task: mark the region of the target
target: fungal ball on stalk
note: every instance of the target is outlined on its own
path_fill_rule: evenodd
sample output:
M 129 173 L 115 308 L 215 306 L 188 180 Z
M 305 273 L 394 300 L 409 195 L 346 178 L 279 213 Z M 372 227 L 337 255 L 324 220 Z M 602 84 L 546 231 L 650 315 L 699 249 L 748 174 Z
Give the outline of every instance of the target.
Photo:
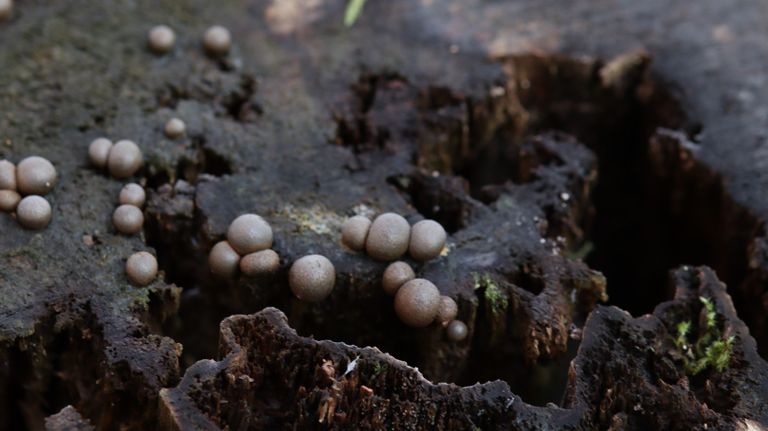
M 209 254 L 208 262 L 212 273 L 219 276 L 226 277 L 230 277 L 234 276 L 237 270 L 240 259 L 240 255 L 235 251 L 227 241 L 220 241 L 212 248 Z
M 114 144 L 109 139 L 103 138 L 98 138 L 91 142 L 88 149 L 89 159 L 92 165 L 99 168 L 105 168 L 107 165 L 109 154 Z
M 462 341 L 467 337 L 468 333 L 468 329 L 465 323 L 459 320 L 452 320 L 448 325 L 446 331 L 449 339 L 453 341 Z
M 184 135 L 186 130 L 186 126 L 184 122 L 180 119 L 176 118 L 172 118 L 165 124 L 164 131 L 167 137 L 174 139 L 180 137 Z
M 366 250 L 369 255 L 375 259 L 383 261 L 390 261 L 395 260 L 404 254 L 408 249 L 410 233 L 410 226 L 405 218 L 397 214 L 391 213 L 387 213 L 377 216 L 371 226 L 366 241 Z
M 296 260 L 290 269 L 289 274 L 289 284 L 292 291 L 297 298 L 304 301 L 313 302 L 317 302 L 326 298 L 332 292 L 335 282 L 335 269 L 332 263 L 325 257 L 321 255 L 309 255 Z
M 137 233 L 143 228 L 144 218 L 142 211 L 138 207 L 131 205 L 121 205 L 114 211 L 112 220 L 117 231 L 123 234 L 133 234 Z
M 125 268 L 126 274 L 130 282 L 138 286 L 145 286 L 152 282 L 157 275 L 158 269 L 158 264 L 155 256 L 147 252 L 142 251 L 133 254 L 127 259 Z
M 13 212 L 16 208 L 18 204 L 22 197 L 14 190 L 0 190 L 0 211 L 5 212 Z
M 52 216 L 52 212 L 50 204 L 42 197 L 37 195 L 30 195 L 20 200 L 16 208 L 17 219 L 21 225 L 29 229 L 41 229 L 45 227 L 50 223 Z
M 416 327 L 425 327 L 432 323 L 437 315 L 440 301 L 440 295 L 439 291 L 435 285 L 429 281 L 424 279 L 413 279 L 400 287 L 396 294 L 394 303 L 395 311 L 402 322 L 409 326 Z
M 17 190 L 16 170 L 16 166 L 11 162 L 7 160 L 0 160 L 0 190 Z
M 409 250 L 410 255 L 416 260 L 421 261 L 425 261 L 433 259 L 439 256 L 446 242 L 447 235 L 443 227 L 438 223 L 432 220 L 422 220 L 413 225 L 411 232 Z
M 385 292 L 390 295 L 394 295 L 403 284 L 415 278 L 415 273 L 409 264 L 401 261 L 396 261 L 387 266 L 382 277 L 382 287 Z
M 359 251 L 364 250 L 367 236 L 372 223 L 370 219 L 364 216 L 353 216 L 344 222 L 342 229 L 342 243 L 353 250 Z
M 239 264 L 241 272 L 245 275 L 251 277 L 263 274 L 275 273 L 279 268 L 280 263 L 278 254 L 275 251 L 268 249 L 246 255 L 241 259 Z
M 55 169 L 51 162 L 44 158 L 37 156 L 32 156 L 24 159 L 19 163 L 16 170 L 18 191 L 22 194 L 28 194 L 45 195 L 52 189 L 55 184 L 57 178 L 57 174 Z
M 114 145 L 108 155 L 108 166 L 110 174 L 116 178 L 126 178 L 130 177 L 136 173 L 143 163 L 143 156 L 138 146 L 133 142 L 129 140 L 121 140 Z
M 203 42 L 205 50 L 210 54 L 215 55 L 222 55 L 227 53 L 231 46 L 231 36 L 229 30 L 224 27 L 216 25 L 211 27 L 204 32 Z
M 451 297 L 442 295 L 440 298 L 440 302 L 436 320 L 444 326 L 448 325 L 451 321 L 455 319 L 458 313 L 458 307 L 455 301 Z
M 158 25 L 151 29 L 148 35 L 148 42 L 151 50 L 157 53 L 165 53 L 171 50 L 174 46 L 176 37 L 174 31 L 169 27 L 165 25 Z
M 236 218 L 230 225 L 227 232 L 227 239 L 232 247 L 240 254 L 244 255 L 270 248 L 272 246 L 273 234 L 271 227 L 262 217 L 254 214 L 245 214 Z
M 121 190 L 119 196 L 119 203 L 123 205 L 132 205 L 140 209 L 144 204 L 146 199 L 146 194 L 144 188 L 138 184 L 134 183 L 129 183 L 124 186 Z

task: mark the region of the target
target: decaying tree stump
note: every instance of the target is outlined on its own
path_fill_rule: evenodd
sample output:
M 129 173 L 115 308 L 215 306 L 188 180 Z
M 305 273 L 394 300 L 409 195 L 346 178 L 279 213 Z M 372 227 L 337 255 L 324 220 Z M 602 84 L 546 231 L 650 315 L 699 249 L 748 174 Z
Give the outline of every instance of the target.
M 368 2 L 354 27 L 342 26 L 345 0 L 263 0 L 243 1 L 33 2 L 18 0 L 11 20 L 0 23 L 0 155 L 15 162 L 29 155 L 43 155 L 55 164 L 60 178 L 49 198 L 55 216 L 47 230 L 27 232 L 9 215 L 0 213 L 0 429 L 658 429 L 742 429 L 768 425 L 768 367 L 757 351 L 768 352 L 765 168 L 766 72 L 768 30 L 761 24 L 761 3 L 651 1 L 621 4 L 512 1 Z M 467 340 L 452 343 L 438 324 L 416 331 L 400 323 L 379 283 L 385 265 L 341 246 L 338 232 L 346 216 L 397 211 L 412 222 L 431 217 L 450 231 L 446 253 L 414 269 L 459 303 L 459 317 L 470 327 Z M 282 267 L 271 277 L 222 279 L 211 275 L 206 256 L 237 214 L 255 211 L 271 222 Z M 137 141 L 147 161 L 137 178 L 148 190 L 144 232 L 134 237 L 118 236 L 109 222 L 122 183 L 87 165 L 87 145 L 97 136 Z M 329 299 L 314 305 L 296 301 L 286 283 L 291 262 L 310 252 L 325 254 L 336 266 L 337 283 Z M 139 249 L 157 253 L 163 277 L 143 289 L 129 284 L 122 269 L 126 258 Z M 224 58 L 206 57 L 199 41 L 204 28 L 219 23 L 233 31 L 234 49 Z M 160 22 L 173 27 L 179 37 L 174 51 L 161 57 L 146 48 L 146 31 Z M 729 343 L 727 354 L 708 351 L 711 361 L 696 370 L 696 341 Z M 177 141 L 163 136 L 163 123 L 173 115 L 185 119 L 188 135 Z

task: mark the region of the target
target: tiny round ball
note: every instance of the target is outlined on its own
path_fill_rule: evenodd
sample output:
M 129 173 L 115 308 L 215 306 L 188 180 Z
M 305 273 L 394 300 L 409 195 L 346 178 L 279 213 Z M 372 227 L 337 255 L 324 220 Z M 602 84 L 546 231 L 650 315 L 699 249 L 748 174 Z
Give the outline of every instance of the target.
M 212 248 L 209 254 L 208 262 L 212 273 L 219 276 L 226 277 L 230 277 L 234 276 L 237 270 L 240 259 L 240 257 L 227 241 L 220 241 Z
M 413 279 L 400 287 L 396 294 L 394 304 L 396 313 L 402 322 L 409 326 L 416 327 L 425 327 L 434 321 L 438 311 L 440 300 L 440 295 L 439 291 L 435 285 L 429 281 L 424 279 Z
M 372 223 L 370 219 L 364 216 L 358 216 L 354 216 L 345 221 L 342 227 L 342 243 L 353 250 L 360 251 L 364 250 L 367 236 Z
M 166 122 L 164 127 L 164 131 L 167 137 L 174 139 L 182 137 L 186 131 L 186 127 L 185 122 L 177 118 L 173 118 Z
M 454 299 L 448 296 L 440 296 L 440 302 L 437 315 L 437 321 L 444 326 L 448 325 L 451 321 L 455 319 L 458 314 L 458 308 L 457 304 Z
M 448 325 L 446 331 L 448 336 L 451 340 L 456 342 L 464 340 L 468 334 L 468 329 L 465 323 L 459 320 L 452 320 Z
M 176 37 L 174 31 L 169 27 L 165 25 L 158 25 L 151 29 L 148 34 L 148 42 L 151 50 L 157 53 L 165 53 L 171 50 L 174 46 Z
M 247 276 L 252 277 L 264 274 L 274 273 L 279 269 L 280 261 L 279 256 L 275 251 L 268 249 L 245 255 L 240 261 L 240 269 L 243 274 Z
M 16 208 L 17 219 L 21 225 L 29 229 L 41 229 L 45 227 L 50 223 L 52 216 L 52 210 L 50 205 L 43 197 L 36 195 L 30 195 L 20 200 Z
M 30 194 L 45 195 L 52 189 L 55 184 L 57 178 L 57 174 L 55 169 L 51 162 L 44 158 L 37 156 L 32 156 L 24 159 L 19 163 L 16 170 L 18 191 L 23 194 Z
M 397 261 L 390 264 L 385 270 L 382 279 L 382 285 L 385 292 L 390 295 L 395 295 L 399 288 L 407 282 L 415 278 L 415 273 L 409 264 L 401 261 Z
M 124 186 L 121 190 L 119 196 L 119 203 L 122 205 L 132 205 L 136 207 L 141 208 L 144 204 L 146 200 L 146 194 L 144 188 L 138 184 L 134 183 L 129 183 Z
M 271 226 L 260 216 L 253 214 L 243 214 L 235 219 L 228 228 L 227 235 L 227 239 L 231 245 L 239 254 L 244 255 L 270 248 L 272 246 L 273 234 Z
M 366 250 L 369 255 L 375 259 L 383 261 L 390 261 L 395 260 L 404 254 L 408 248 L 410 233 L 410 226 L 405 218 L 397 214 L 391 213 L 385 213 L 377 217 L 373 222 L 368 233 L 366 241 Z
M 0 0 L 0 20 L 2 20 L 6 19 L 11 16 L 11 15 L 13 11 L 13 0 Z
M 325 257 L 321 255 L 309 255 L 296 260 L 289 270 L 289 284 L 292 291 L 297 298 L 304 301 L 313 302 L 317 302 L 326 298 L 332 292 L 335 282 L 335 269 L 332 263 Z
M 92 165 L 98 168 L 106 168 L 109 154 L 114 144 L 109 139 L 100 137 L 91 142 L 88 149 L 89 159 Z
M 11 162 L 7 160 L 0 160 L 0 190 L 17 190 L 16 170 L 16 166 Z
M 141 209 L 133 205 L 124 204 L 117 207 L 113 214 L 112 220 L 114 225 L 118 232 L 129 235 L 137 233 L 142 229 L 144 221 L 144 217 Z
M 138 286 L 146 286 L 154 280 L 158 272 L 158 263 L 154 255 L 143 251 L 132 254 L 127 260 L 125 268 L 126 274 L 131 283 Z
M 229 30 L 224 27 L 216 25 L 207 29 L 203 37 L 203 44 L 205 49 L 209 54 L 216 55 L 222 55 L 227 53 L 231 46 L 231 36 Z
M 109 153 L 108 160 L 108 168 L 111 175 L 116 178 L 126 178 L 130 177 L 136 173 L 143 163 L 143 156 L 138 146 L 133 142 L 129 140 L 121 140 L 114 145 Z
M 445 244 L 447 236 L 446 232 L 440 224 L 432 220 L 422 220 L 413 225 L 411 232 L 409 250 L 410 255 L 416 260 L 421 261 L 427 261 L 435 258 L 439 256 Z
M 14 190 L 0 190 L 0 211 L 5 212 L 13 212 L 16 208 L 22 197 Z

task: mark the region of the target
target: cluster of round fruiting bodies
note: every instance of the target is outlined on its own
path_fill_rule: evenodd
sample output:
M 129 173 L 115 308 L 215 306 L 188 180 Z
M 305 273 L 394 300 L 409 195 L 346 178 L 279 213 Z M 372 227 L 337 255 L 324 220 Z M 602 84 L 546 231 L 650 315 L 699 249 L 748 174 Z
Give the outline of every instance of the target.
M 227 29 L 221 26 L 216 25 L 209 28 L 204 32 L 202 40 L 203 46 L 205 50 L 209 55 L 218 56 L 227 54 L 231 47 L 231 34 Z M 151 50 L 158 54 L 164 54 L 170 52 L 174 47 L 176 40 L 175 32 L 171 28 L 166 25 L 158 25 L 150 30 L 148 34 L 148 43 Z
M 93 166 L 100 169 L 106 169 L 114 178 L 123 179 L 131 177 L 140 169 L 143 164 L 143 155 L 137 144 L 129 140 L 121 140 L 114 144 L 108 138 L 98 138 L 91 142 L 88 151 L 90 161 Z
M 271 248 L 273 240 L 273 234 L 271 226 L 261 216 L 254 214 L 244 214 L 237 217 L 230 225 L 227 232 L 227 239 L 216 243 L 210 252 L 208 261 L 211 271 L 216 275 L 224 277 L 233 277 L 239 271 L 246 276 L 253 277 L 275 272 L 279 268 L 280 262 L 278 254 Z
M 42 197 L 52 190 L 57 180 L 57 173 L 52 163 L 46 159 L 38 156 L 30 156 L 19 162 L 18 166 L 7 160 L 0 160 L 0 211 L 14 213 L 19 223 L 26 228 L 35 230 L 44 228 L 50 223 L 52 216 L 52 208 L 46 199 Z
M 115 209 L 112 219 L 114 227 L 119 233 L 127 235 L 136 234 L 142 230 L 144 222 L 144 217 L 142 209 L 146 199 L 146 194 L 144 189 L 141 185 L 134 183 L 128 183 L 121 190 L 118 199 L 119 206 Z

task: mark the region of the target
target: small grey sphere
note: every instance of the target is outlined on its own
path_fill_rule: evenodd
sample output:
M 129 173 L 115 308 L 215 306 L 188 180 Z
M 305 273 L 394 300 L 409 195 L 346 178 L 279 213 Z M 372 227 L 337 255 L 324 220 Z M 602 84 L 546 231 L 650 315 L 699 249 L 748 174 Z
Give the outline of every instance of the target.
M 111 175 L 116 178 L 127 178 L 133 176 L 143 164 L 143 156 L 138 146 L 133 142 L 129 140 L 121 140 L 114 145 L 109 153 L 108 160 L 108 168 Z
M 444 326 L 448 325 L 451 321 L 455 319 L 458 314 L 458 308 L 457 304 L 454 299 L 448 296 L 440 296 L 440 302 L 436 319 Z
M 50 223 L 52 216 L 52 210 L 50 205 L 43 197 L 36 195 L 29 195 L 20 200 L 16 208 L 17 219 L 21 225 L 27 228 L 36 230 L 44 228 Z
M 143 187 L 136 183 L 129 183 L 124 186 L 121 190 L 119 196 L 119 203 L 122 205 L 132 205 L 136 207 L 141 208 L 144 204 L 146 200 L 146 195 L 145 191 Z
M 236 274 L 240 260 L 240 256 L 231 246 L 228 241 L 220 241 L 212 248 L 209 254 L 208 262 L 212 273 L 222 277 L 232 277 Z
M 0 0 L 0 20 L 4 20 L 10 17 L 13 11 L 13 0 Z
M 350 218 L 345 221 L 342 227 L 342 243 L 353 250 L 360 251 L 364 250 L 367 236 L 372 223 L 370 219 L 364 216 L 357 215 Z
M 464 340 L 468 334 L 468 329 L 465 323 L 459 320 L 452 320 L 448 325 L 446 330 L 448 338 L 456 342 Z
M 291 267 L 289 273 L 289 284 L 292 291 L 297 298 L 304 301 L 313 302 L 317 302 L 323 300 L 330 294 L 334 287 L 335 283 L 335 269 L 332 263 L 325 257 L 321 255 L 307 255 L 295 261 Z
M 154 280 L 158 272 L 158 263 L 154 255 L 143 251 L 132 254 L 127 260 L 125 267 L 126 274 L 130 282 L 138 286 L 146 286 Z
M 446 242 L 447 236 L 446 232 L 440 224 L 432 220 L 422 220 L 413 225 L 411 232 L 409 248 L 409 253 L 415 260 L 422 261 L 427 261 L 435 258 L 439 256 Z
M 209 54 L 216 55 L 224 55 L 230 50 L 231 44 L 231 35 L 228 29 L 222 26 L 216 25 L 207 29 L 203 37 L 203 44 L 205 49 Z
M 410 226 L 405 218 L 395 213 L 386 213 L 376 217 L 371 226 L 366 241 L 366 250 L 369 255 L 375 259 L 383 261 L 390 261 L 395 260 L 404 254 L 408 248 L 410 233 Z
M 176 118 L 172 118 L 167 121 L 164 127 L 164 132 L 167 137 L 174 139 L 182 137 L 186 131 L 186 127 L 185 123 L 180 119 Z
M 19 163 L 16 170 L 18 191 L 22 194 L 29 195 L 33 194 L 40 195 L 46 195 L 54 186 L 57 178 L 57 174 L 55 169 L 51 162 L 42 157 L 36 156 L 32 156 L 24 159 Z
M 107 165 L 109 154 L 113 146 L 112 141 L 106 138 L 101 137 L 94 140 L 90 143 L 88 151 L 89 159 L 92 165 L 98 168 L 105 168 Z
M 22 197 L 14 190 L 0 190 L 0 211 L 5 212 L 13 212 L 16 208 Z
M 268 249 L 246 255 L 241 259 L 239 264 L 241 272 L 246 276 L 253 277 L 264 274 L 268 274 L 276 272 L 279 268 L 280 262 L 279 255 L 274 250 Z
M 7 160 L 0 160 L 0 190 L 17 190 L 16 170 L 16 166 L 11 162 Z
M 144 221 L 144 217 L 141 209 L 133 205 L 119 205 L 113 214 L 112 220 L 115 227 L 118 232 L 124 234 L 129 234 L 127 235 L 138 233 L 142 229 Z
M 415 273 L 409 264 L 401 261 L 396 261 L 387 266 L 382 277 L 382 287 L 385 292 L 390 295 L 395 295 L 399 288 L 407 282 L 415 278 Z
M 270 248 L 272 246 L 273 234 L 271 227 L 262 217 L 254 214 L 244 214 L 237 217 L 230 225 L 227 232 L 227 239 L 231 245 L 239 254 L 244 255 Z
M 174 46 L 176 38 L 174 31 L 169 27 L 165 25 L 158 25 L 151 29 L 148 34 L 148 42 L 151 50 L 160 54 L 170 51 Z
M 406 283 L 396 292 L 394 305 L 396 313 L 402 322 L 409 326 L 416 327 L 425 327 L 432 323 L 437 315 L 440 301 L 440 293 L 436 286 L 428 280 L 416 278 Z

